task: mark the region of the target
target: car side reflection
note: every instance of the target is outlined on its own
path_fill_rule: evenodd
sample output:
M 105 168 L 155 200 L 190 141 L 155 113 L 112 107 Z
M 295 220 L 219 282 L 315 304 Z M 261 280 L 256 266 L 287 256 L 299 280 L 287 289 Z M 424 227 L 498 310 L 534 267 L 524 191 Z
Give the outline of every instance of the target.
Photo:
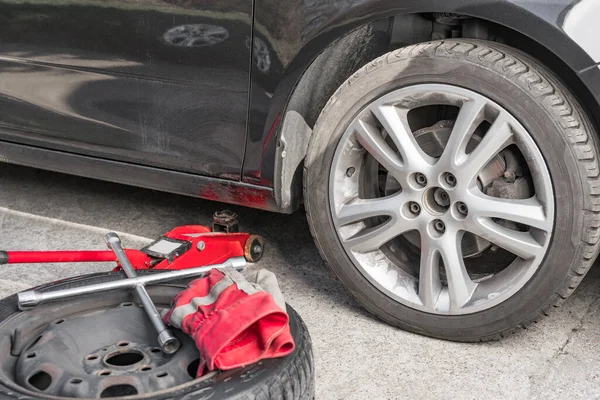
M 201 47 L 214 45 L 222 42 L 228 38 L 229 34 L 228 30 L 221 26 L 205 24 L 187 24 L 174 27 L 164 33 L 163 38 L 166 43 L 171 45 L 185 47 Z

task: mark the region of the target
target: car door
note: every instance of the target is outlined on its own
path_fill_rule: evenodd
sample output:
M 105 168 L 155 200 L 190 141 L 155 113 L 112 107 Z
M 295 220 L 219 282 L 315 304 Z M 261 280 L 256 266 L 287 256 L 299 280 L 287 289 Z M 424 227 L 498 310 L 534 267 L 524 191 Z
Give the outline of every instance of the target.
M 0 140 L 197 174 L 237 179 L 240 175 L 246 137 L 246 123 L 248 104 L 252 0 L 205 1 L 201 0 L 0 0 Z

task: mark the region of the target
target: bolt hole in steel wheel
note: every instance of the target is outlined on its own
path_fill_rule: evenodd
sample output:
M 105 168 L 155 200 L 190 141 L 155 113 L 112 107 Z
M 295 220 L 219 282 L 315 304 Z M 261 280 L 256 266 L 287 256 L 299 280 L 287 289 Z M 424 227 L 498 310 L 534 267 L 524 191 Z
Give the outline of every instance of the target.
M 498 304 L 522 288 L 539 267 L 552 233 L 554 201 L 549 174 L 543 157 L 532 138 L 519 122 L 500 105 L 471 90 L 450 85 L 420 84 L 393 91 L 372 103 L 353 120 L 340 141 L 332 164 L 330 194 L 333 220 L 345 249 L 357 266 L 374 285 L 399 302 L 430 313 L 453 314 L 472 313 Z M 437 115 L 443 115 L 446 106 L 459 108 L 455 117 L 415 131 L 411 128 L 411 111 L 425 106 Z M 486 253 L 504 252 L 500 263 L 491 268 Z M 412 258 L 418 269 L 403 267 L 403 258 Z M 360 173 L 347 177 L 346 170 L 356 168 Z M 479 129 L 484 121 L 487 129 Z
M 496 339 L 536 321 L 571 294 L 591 266 L 598 251 L 599 210 L 593 200 L 599 178 L 596 135 L 578 103 L 550 73 L 527 56 L 508 47 L 490 42 L 471 40 L 450 40 L 410 46 L 384 55 L 353 74 L 330 99 L 316 123 L 305 162 L 304 191 L 307 216 L 317 246 L 334 272 L 366 308 L 390 323 L 411 331 L 450 340 L 475 341 Z
M 174 354 L 165 354 L 157 346 L 156 331 L 132 291 L 112 291 L 78 297 L 67 301 L 50 302 L 21 313 L 16 306 L 16 295 L 0 300 L 0 346 L 3 350 L 0 360 L 0 398 L 62 399 L 83 398 L 172 399 L 227 398 L 241 396 L 247 398 L 277 398 L 276 394 L 285 389 L 281 385 L 293 382 L 294 388 L 291 399 L 312 399 L 314 388 L 310 340 L 302 322 L 294 311 L 288 306 L 291 329 L 299 351 L 280 359 L 264 360 L 256 364 L 230 371 L 209 373 L 196 380 L 199 363 L 199 353 L 192 339 L 178 330 L 172 329 L 181 343 L 181 349 Z M 169 306 L 173 296 L 186 287 L 187 281 L 148 286 L 148 292 L 159 309 Z M 120 273 L 106 273 L 79 277 L 50 284 L 39 289 L 47 290 L 84 285 L 122 278 Z M 279 377 L 287 378 L 284 383 Z

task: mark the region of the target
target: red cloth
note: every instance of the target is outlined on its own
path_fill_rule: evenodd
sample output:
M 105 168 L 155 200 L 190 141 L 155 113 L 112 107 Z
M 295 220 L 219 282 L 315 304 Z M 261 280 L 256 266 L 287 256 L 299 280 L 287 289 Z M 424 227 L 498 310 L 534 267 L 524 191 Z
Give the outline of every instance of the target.
M 289 325 L 289 317 L 285 311 L 277 305 L 272 295 L 266 292 L 259 285 L 249 283 L 238 271 L 213 269 L 205 277 L 195 280 L 189 284 L 187 289 L 181 292 L 173 299 L 172 306 L 162 318 L 166 323 L 181 329 L 193 338 L 201 355 L 197 378 L 207 370 L 219 369 L 224 370 L 240 367 L 257 362 L 262 359 L 286 356 L 292 352 L 295 346 Z

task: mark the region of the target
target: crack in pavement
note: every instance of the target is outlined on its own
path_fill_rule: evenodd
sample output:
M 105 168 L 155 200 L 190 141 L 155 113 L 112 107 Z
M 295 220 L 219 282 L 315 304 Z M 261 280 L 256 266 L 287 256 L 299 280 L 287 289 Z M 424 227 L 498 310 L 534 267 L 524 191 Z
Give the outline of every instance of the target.
M 555 360 L 561 355 L 566 354 L 565 348 L 570 344 L 572 339 L 581 329 L 585 323 L 586 318 L 591 314 L 593 308 L 600 298 L 600 297 L 595 297 L 593 301 L 591 301 L 576 326 L 572 328 L 570 332 L 569 332 L 565 341 L 550 358 L 547 362 L 551 363 Z
M 598 295 L 588 305 L 576 324 L 569 332 L 565 340 L 556 350 L 552 355 L 552 356 L 545 361 L 543 366 L 535 373 L 529 376 L 530 385 L 527 398 L 534 398 L 535 394 L 534 393 L 535 389 L 541 387 L 552 375 L 550 371 L 555 364 L 559 357 L 569 353 L 565 350 L 572 342 L 574 336 L 578 334 L 586 323 L 586 319 L 590 316 L 595 305 L 600 299 Z

